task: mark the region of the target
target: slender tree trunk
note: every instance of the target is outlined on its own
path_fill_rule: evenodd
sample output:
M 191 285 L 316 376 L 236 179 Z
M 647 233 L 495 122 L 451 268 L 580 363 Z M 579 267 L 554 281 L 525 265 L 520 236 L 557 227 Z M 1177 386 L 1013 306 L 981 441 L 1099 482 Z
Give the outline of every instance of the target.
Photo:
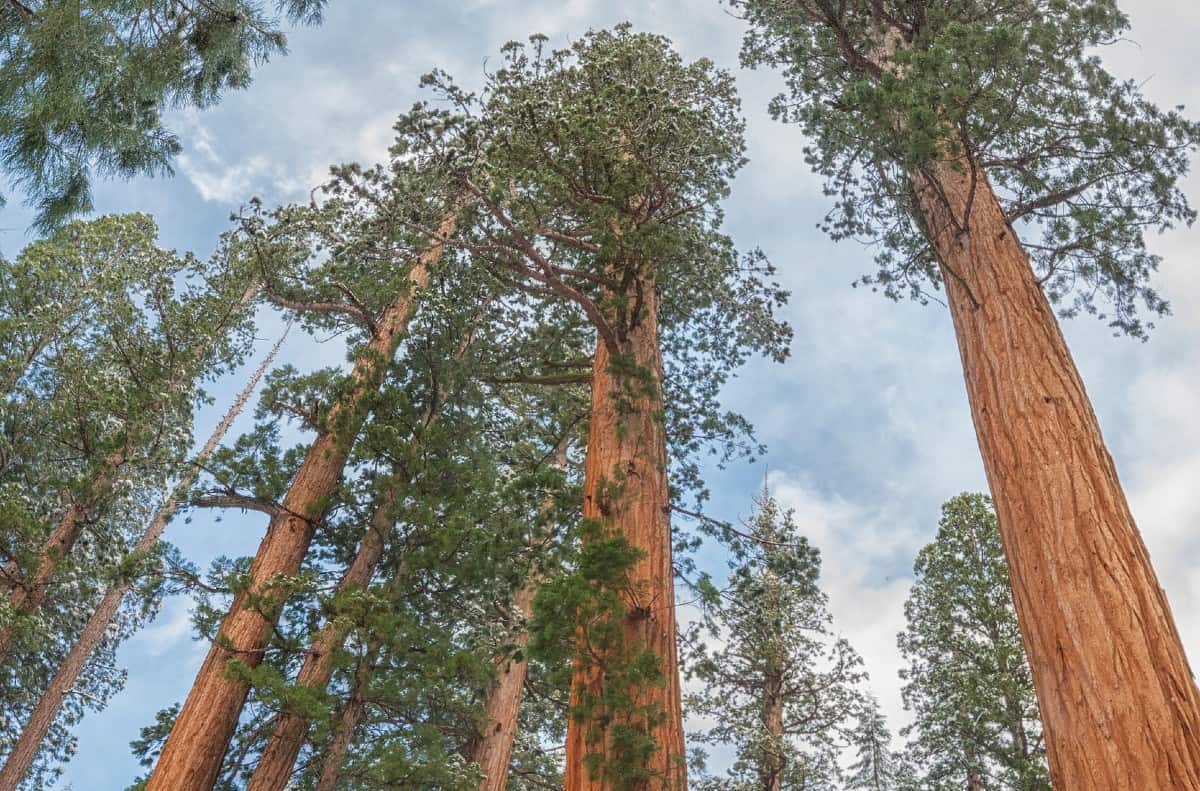
M 273 623 L 287 593 L 274 584 L 278 577 L 298 573 L 330 495 L 334 492 L 363 421 L 365 405 L 379 387 L 413 311 L 414 294 L 428 283 L 429 269 L 438 259 L 455 224 L 456 214 L 447 215 L 427 250 L 414 263 L 409 284 L 386 309 L 372 338 L 354 366 L 349 387 L 329 410 L 325 430 L 315 438 L 285 497 L 281 510 L 273 517 L 250 568 L 248 589 L 236 596 L 166 742 L 147 784 L 147 791 L 209 791 L 215 780 L 250 687 L 243 678 L 227 673 L 230 662 L 236 660 L 253 669 L 261 662 Z
M 339 724 L 327 751 L 320 775 L 314 791 L 335 791 L 345 765 L 345 761 L 359 724 L 365 711 L 365 691 L 368 684 L 377 652 L 372 648 L 356 672 L 350 696 L 339 720 Z
M 1158 583 L 1081 380 L 1051 308 L 1035 279 L 1026 255 L 982 172 L 942 163 L 931 171 L 941 189 L 924 176 L 917 177 L 917 191 L 927 229 L 938 252 L 960 350 L 969 400 L 1007 557 L 1016 607 L 1043 719 L 1054 787 L 1091 790 L 1200 789 L 1200 699 L 1165 596 Z
M 388 537 L 396 521 L 395 512 L 404 489 L 411 481 L 411 473 L 406 466 L 398 464 L 372 515 L 371 522 L 349 567 L 340 581 L 336 592 L 338 596 L 351 590 L 365 587 L 370 581 L 383 555 Z M 296 761 L 307 738 L 310 720 L 297 712 L 285 710 L 278 715 L 275 726 L 247 787 L 247 791 L 284 791 L 292 774 Z M 330 619 L 313 639 L 297 677 L 296 685 L 309 689 L 325 689 L 332 674 L 337 651 L 342 647 L 350 630 L 350 624 L 338 619 Z M 416 447 L 436 422 L 444 405 L 445 389 L 440 383 L 432 395 L 420 422 L 418 431 L 409 442 Z M 461 361 L 473 341 L 476 325 L 472 325 L 456 349 L 453 360 Z M 403 562 L 394 582 L 397 586 L 404 573 Z
M 663 671 L 663 685 L 629 690 L 637 706 L 655 705 L 662 716 L 650 726 L 649 735 L 657 747 L 647 763 L 654 779 L 640 785 L 647 790 L 684 791 L 686 779 L 676 640 L 675 607 L 665 433 L 661 417 L 662 362 L 658 334 L 658 300 L 654 283 L 648 279 L 639 285 L 647 303 L 643 314 L 621 342 L 618 351 L 654 377 L 652 397 L 644 393 L 646 384 L 610 368 L 611 352 L 602 339 L 598 344 L 593 366 L 592 401 L 585 475 L 584 518 L 597 520 L 645 554 L 630 571 L 631 589 L 625 592 L 627 611 L 623 626 L 626 644 L 647 649 L 657 656 Z M 614 786 L 602 773 L 594 778 L 583 761 L 590 754 L 599 754 L 603 766 L 616 756 L 611 729 L 629 717 L 617 710 L 606 726 L 596 721 L 568 720 L 565 791 L 610 791 Z M 598 696 L 608 684 L 601 661 L 580 661 L 591 650 L 582 631 L 578 641 L 572 690 L 572 707 L 579 704 L 582 691 Z M 621 488 L 616 496 L 608 493 L 615 485 Z
M 528 665 L 526 657 L 514 658 L 506 655 L 497 670 L 497 677 L 487 697 L 483 731 L 474 742 L 471 752 L 471 760 L 479 765 L 485 775 L 478 787 L 478 791 L 506 791 L 513 749 L 518 728 L 520 709 Z M 514 596 L 513 607 L 527 624 L 532 615 L 532 604 L 538 586 L 536 580 L 532 580 Z M 513 644 L 523 653 L 529 641 L 528 631 L 523 626 L 513 637 Z
M 22 615 L 34 612 L 44 604 L 50 585 L 62 560 L 71 553 L 77 540 L 101 503 L 107 497 L 121 472 L 136 449 L 133 427 L 127 426 L 125 444 L 107 455 L 83 499 L 72 502 L 42 547 L 33 575 L 23 580 L 18 579 L 19 570 L 14 560 L 6 565 L 3 575 L 8 582 L 10 604 L 14 612 Z M 220 335 L 227 329 L 229 321 L 243 308 L 251 302 L 260 289 L 255 285 L 247 288 L 240 299 L 215 326 L 213 338 L 196 348 L 192 361 L 198 364 L 210 353 Z M 0 629 L 0 666 L 7 662 L 12 648 L 13 631 L 12 626 Z M 177 387 L 192 384 L 191 378 L 173 383 Z
M 28 771 L 66 696 L 74 686 L 88 661 L 102 641 L 119 610 L 122 599 L 132 586 L 133 579 L 118 581 L 106 592 L 42 696 L 0 770 L 0 789 L 15 788 Z M 267 355 L 201 449 L 194 463 L 184 474 L 164 501 L 133 550 L 132 556 L 145 556 L 156 547 L 164 530 L 175 514 L 180 500 L 184 497 L 206 461 L 212 454 L 244 407 L 283 343 L 286 333 Z
M 307 738 L 310 720 L 301 714 L 285 709 L 278 715 L 274 728 L 247 787 L 247 791 L 283 791 L 291 778 L 296 760 Z M 370 581 L 384 552 L 387 537 L 395 522 L 395 510 L 402 481 L 392 480 L 373 514 L 371 525 L 364 536 L 354 559 L 340 581 L 337 590 L 337 595 L 365 587 Z M 343 646 L 351 625 L 343 619 L 329 619 L 312 640 L 295 684 L 306 689 L 325 689 L 332 674 L 337 653 Z
M 128 445 L 112 452 L 106 457 L 100 470 L 93 479 L 87 492 L 82 499 L 71 503 L 40 550 L 36 566 L 29 578 L 19 579 L 15 563 L 11 563 L 4 575 L 15 581 L 8 596 L 10 606 L 16 618 L 33 613 L 43 605 L 47 597 L 50 585 L 61 563 L 71 552 L 94 510 L 109 493 L 128 457 Z M 11 657 L 15 627 L 15 623 L 0 629 L 0 665 L 7 663 Z
M 505 791 L 509 777 L 512 754 L 519 723 L 519 716 L 528 666 L 524 653 L 529 641 L 527 625 L 532 618 L 534 598 L 543 580 L 535 572 L 514 596 L 513 607 L 522 620 L 521 626 L 512 637 L 512 642 L 522 655 L 519 660 L 509 656 L 502 657 L 497 670 L 497 677 L 487 697 L 483 732 L 476 738 L 471 748 L 471 760 L 481 766 L 484 776 L 477 791 Z M 556 449 L 555 464 L 559 470 L 566 470 L 569 444 L 565 439 Z M 553 505 L 552 499 L 543 504 L 543 514 L 549 512 Z
M 771 739 L 768 753 L 762 757 L 763 761 L 759 769 L 759 788 L 763 791 L 782 791 L 782 780 L 784 755 L 776 748 L 783 743 L 784 735 L 784 708 L 781 690 L 782 680 L 777 676 L 769 680 L 764 713 L 764 726 Z

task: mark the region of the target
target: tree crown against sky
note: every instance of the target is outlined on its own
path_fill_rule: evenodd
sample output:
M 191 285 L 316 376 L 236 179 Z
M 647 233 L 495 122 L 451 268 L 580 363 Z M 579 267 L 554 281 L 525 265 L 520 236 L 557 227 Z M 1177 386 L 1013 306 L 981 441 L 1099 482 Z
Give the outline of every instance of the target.
M 1182 107 L 1164 111 L 1145 98 L 1136 82 L 1120 80 L 1105 69 L 1098 53 L 1125 33 L 1129 22 L 1113 0 L 898 0 L 831 3 L 818 0 L 731 0 L 752 25 L 742 48 L 744 63 L 781 68 L 788 88 L 770 106 L 775 118 L 797 124 L 811 140 L 804 154 L 836 202 L 821 226 L 836 239 L 855 238 L 876 247 L 877 271 L 859 280 L 895 298 L 908 295 L 925 300 L 940 281 L 929 238 L 943 230 L 925 227 L 912 190 L 912 176 L 937 160 L 974 163 L 990 180 L 1009 220 L 1022 239 L 1043 289 L 1064 315 L 1092 312 L 1118 331 L 1141 337 L 1169 307 L 1149 282 L 1160 260 L 1146 248 L 1146 234 L 1193 222 L 1195 214 L 1178 186 L 1200 137 L 1200 126 L 1181 115 Z
M 696 649 L 687 670 L 706 685 L 702 691 L 687 696 L 688 712 L 715 724 L 693 738 L 701 744 L 733 746 L 736 757 L 726 777 L 701 777 L 698 787 L 715 791 L 782 788 L 835 789 L 842 782 L 839 753 L 850 744 L 854 722 L 867 702 L 861 687 L 867 676 L 860 657 L 847 641 L 835 635 L 826 594 L 819 588 L 820 554 L 801 534 L 791 515 L 766 491 L 755 500 L 756 512 L 748 523 L 748 540 L 732 562 L 728 588 L 704 624 L 716 647 L 708 647 L 692 636 Z
M 180 141 L 164 124 L 163 113 L 187 105 L 202 108 L 216 103 L 226 91 L 244 88 L 250 83 L 253 68 L 287 49 L 278 19 L 255 0 L 83 0 L 67 3 L 38 0 L 8 0 L 0 9 L 0 167 L 37 210 L 36 224 L 45 229 L 92 208 L 92 179 L 170 173 L 172 159 L 182 150 Z M 295 23 L 316 23 L 327 0 L 276 0 L 274 11 Z
M 435 72 L 424 80 L 453 111 L 421 105 L 404 119 L 411 143 L 397 153 L 410 157 L 416 149 L 434 150 L 478 207 L 479 219 L 467 249 L 506 284 L 569 305 L 588 320 L 605 343 L 623 340 L 650 300 L 641 290 L 651 277 L 657 295 L 664 360 L 664 407 L 673 449 L 674 481 L 685 488 L 700 486 L 694 456 L 710 446 L 725 454 L 758 449 L 743 418 L 720 410 L 716 395 L 735 369 L 756 352 L 781 361 L 786 356 L 791 330 L 775 315 L 787 296 L 773 281 L 773 269 L 758 250 L 740 255 L 719 228 L 722 218 L 719 203 L 728 193 L 730 180 L 743 163 L 743 127 L 732 79 L 705 59 L 687 64 L 661 36 L 637 33 L 624 24 L 610 31 L 591 31 L 566 50 L 548 50 L 543 36 L 505 46 L 501 67 L 489 75 L 481 95 L 464 93 L 445 73 Z

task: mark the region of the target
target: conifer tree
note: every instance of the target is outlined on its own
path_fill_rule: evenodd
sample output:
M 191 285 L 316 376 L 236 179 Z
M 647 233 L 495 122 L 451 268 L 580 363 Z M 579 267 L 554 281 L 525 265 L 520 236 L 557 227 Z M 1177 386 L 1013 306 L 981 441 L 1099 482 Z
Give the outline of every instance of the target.
M 394 191 L 389 202 L 379 203 L 349 187 L 345 173 L 329 185 L 329 199 L 319 206 L 283 208 L 270 217 L 255 212 L 244 218 L 241 236 L 248 260 L 258 270 L 266 299 L 298 316 L 307 327 L 352 329 L 353 368 L 347 377 L 334 377 L 337 393 L 310 417 L 315 434 L 278 507 L 270 508 L 252 498 L 240 500 L 240 506 L 269 513 L 270 525 L 238 595 L 232 603 L 146 786 L 150 791 L 212 788 L 250 687 L 246 675 L 229 673 L 231 661 L 252 669 L 260 663 L 273 624 L 337 488 L 356 439 L 410 321 L 421 292 L 428 283 L 459 217 L 459 209 L 417 159 L 393 176 L 408 189 Z M 434 229 L 421 237 L 407 232 L 401 218 L 416 213 Z
M 0 609 L 0 683 L 5 701 L 0 740 L 15 740 L 109 584 L 152 514 L 149 510 L 165 479 L 175 476 L 191 444 L 191 418 L 200 382 L 240 360 L 250 291 L 223 248 L 207 263 L 156 247 L 154 223 L 142 214 L 74 224 L 30 246 L 5 273 L 2 321 L 22 328 L 5 349 L 9 388 L 1 407 L 8 462 L 0 473 L 0 499 L 4 520 L 3 602 Z M 112 662 L 92 661 L 78 687 L 91 707 L 100 708 L 124 678 Z M 71 700 L 53 730 L 45 751 L 47 763 L 73 751 L 67 727 L 79 718 L 83 706 Z M 156 595 L 112 627 L 106 655 L 155 609 Z M 29 782 L 40 782 L 41 767 Z
M 76 684 L 88 663 L 112 629 L 123 600 L 143 573 L 157 550 L 163 533 L 198 474 L 201 467 L 209 458 L 243 408 L 284 341 L 282 336 L 251 377 L 197 455 L 194 462 L 175 484 L 130 552 L 122 561 L 117 577 L 96 606 L 76 641 L 62 661 L 0 768 L 0 787 L 17 787 L 28 772 L 68 693 Z
M 1007 555 L 1019 619 L 1041 705 L 1054 783 L 1062 788 L 1200 787 L 1200 702 L 1165 595 L 1160 588 L 1055 314 L 1096 313 L 1120 333 L 1142 336 L 1167 306 L 1149 282 L 1159 260 L 1145 248 L 1145 232 L 1191 222 L 1195 215 L 1178 187 L 1200 135 L 1200 126 L 1145 100 L 1136 84 L 1110 75 L 1095 48 L 1120 39 L 1129 23 L 1112 0 L 994 2 L 990 0 L 732 0 L 752 25 L 743 50 L 747 64 L 780 66 L 788 88 L 771 106 L 777 118 L 798 124 L 811 141 L 804 154 L 837 202 L 823 224 L 834 237 L 877 242 L 879 271 L 861 281 L 894 297 L 909 294 L 925 301 L 941 288 L 953 317 L 971 409 Z
M 589 34 L 568 51 L 546 52 L 541 37 L 505 47 L 505 67 L 495 73 L 481 99 L 466 95 L 440 74 L 430 80 L 467 115 L 478 104 L 483 127 L 480 160 L 458 177 L 479 205 L 481 240 L 466 247 L 506 285 L 567 304 L 587 318 L 596 333 L 584 498 L 585 550 L 574 590 L 556 589 L 554 608 L 573 612 L 579 626 L 565 777 L 566 789 L 683 788 L 685 780 L 675 637 L 667 436 L 670 432 L 682 463 L 711 436 L 719 443 L 739 435 L 745 424 L 735 417 L 723 422 L 714 416 L 715 394 L 735 366 L 756 349 L 782 358 L 788 331 L 770 313 L 783 296 L 760 278 L 767 269 L 758 255 L 740 259 L 716 228 L 728 180 L 741 163 L 742 139 L 732 81 L 705 61 L 686 65 L 662 39 L 621 28 Z
M 254 67 L 287 49 L 277 21 L 259 3 L 248 0 L 161 2 L 157 0 L 80 0 L 69 4 L 50 0 L 8 0 L 0 9 L 0 150 L 0 166 L 37 210 L 37 224 L 45 230 L 92 208 L 92 178 L 170 173 L 172 160 L 182 147 L 177 137 L 164 126 L 163 114 L 181 106 L 208 107 L 218 102 L 226 91 L 247 87 Z M 292 22 L 317 23 L 326 0 L 279 0 L 271 5 Z
M 840 787 L 839 752 L 848 745 L 854 721 L 863 704 L 860 685 L 866 676 L 861 659 L 848 642 L 834 635 L 826 597 L 818 586 L 820 555 L 800 534 L 792 519 L 765 490 L 756 501 L 756 512 L 749 522 L 748 546 L 737 553 L 724 597 L 705 624 L 721 647 L 707 650 L 701 643 L 689 670 L 705 685 L 702 691 L 688 697 L 689 714 L 715 724 L 695 738 L 702 743 L 732 746 L 737 756 L 727 778 L 704 777 L 698 788 L 765 791 L 834 789 Z
M 846 789 L 857 791 L 913 791 L 917 788 L 905 755 L 895 753 L 892 748 L 892 736 L 875 696 L 868 694 L 864 698 L 857 714 L 857 724 L 848 735 L 855 754 L 855 759 L 847 769 Z
M 914 723 L 903 732 L 910 737 L 910 755 L 921 768 L 926 788 L 947 789 L 969 786 L 1026 791 L 1050 791 L 1050 782 L 1036 698 L 1017 623 L 1000 536 L 989 499 L 980 494 L 963 494 L 945 503 L 937 538 L 920 552 L 914 567 L 916 582 L 904 609 L 908 625 L 898 641 L 909 666 L 903 673 L 905 705 L 914 715 Z

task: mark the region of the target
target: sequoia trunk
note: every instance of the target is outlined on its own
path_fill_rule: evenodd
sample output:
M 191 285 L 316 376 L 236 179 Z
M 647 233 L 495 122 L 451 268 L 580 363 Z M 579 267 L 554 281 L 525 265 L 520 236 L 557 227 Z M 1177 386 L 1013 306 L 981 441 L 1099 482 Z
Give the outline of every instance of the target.
M 666 467 L 667 462 L 661 398 L 663 370 L 658 334 L 658 300 L 654 283 L 648 279 L 639 285 L 647 304 L 619 344 L 620 361 L 614 361 L 608 345 L 601 339 L 594 356 L 589 434 L 585 470 L 584 517 L 601 523 L 606 531 L 623 537 L 644 555 L 630 571 L 623 631 L 626 645 L 654 652 L 663 673 L 663 684 L 627 690 L 637 707 L 654 706 L 660 714 L 648 724 L 648 734 L 656 747 L 646 767 L 653 776 L 638 787 L 658 791 L 682 791 L 687 788 L 676 643 L 674 581 Z M 628 711 L 607 711 L 603 724 L 595 716 L 582 722 L 573 715 L 568 721 L 565 791 L 608 791 L 615 787 L 604 771 L 590 772 L 584 757 L 596 753 L 603 768 L 618 756 L 612 739 L 614 727 L 628 724 Z M 581 691 L 599 696 L 608 684 L 601 661 L 580 661 L 591 650 L 582 631 L 578 639 L 572 690 L 572 707 L 579 705 Z M 648 372 L 653 381 L 649 383 L 630 370 L 630 364 Z M 632 724 L 637 728 L 645 723 L 644 714 Z
M 528 668 L 525 657 L 506 656 L 497 670 L 497 677 L 488 695 L 485 713 L 484 729 L 477 739 L 472 750 L 472 760 L 479 765 L 485 775 L 477 791 L 505 791 L 508 780 L 511 758 L 517 730 L 523 691 Z M 530 620 L 537 582 L 530 582 L 514 596 L 513 606 L 525 623 Z M 523 626 L 511 639 L 519 652 L 523 653 L 529 641 L 528 631 Z
M 941 265 L 960 350 L 972 415 L 1002 534 L 1019 621 L 1040 705 L 1054 787 L 1095 791 L 1156 789 L 1200 789 L 1200 700 L 1171 613 L 1130 510 L 1092 408 L 1049 303 L 1035 279 L 1027 257 L 983 173 L 959 163 L 946 163 L 917 178 L 917 194 Z
M 132 588 L 133 580 L 129 579 L 115 584 L 106 592 L 42 696 L 0 770 L 0 789 L 16 788 L 29 769 L 67 694 L 74 686 L 90 658 L 102 641 L 118 611 L 123 597 Z M 241 411 L 274 358 L 283 341 L 282 337 L 260 365 L 203 446 L 194 463 L 181 478 L 163 503 L 134 548 L 133 555 L 144 556 L 156 547 L 163 532 L 177 510 L 180 499 L 185 496 L 203 465 L 215 450 Z
M 252 668 L 260 663 L 273 622 L 286 594 L 279 587 L 271 588 L 277 578 L 298 573 L 328 499 L 337 486 L 350 451 L 364 419 L 364 405 L 380 385 L 412 313 L 415 293 L 428 283 L 430 266 L 438 259 L 455 224 L 455 215 L 448 215 L 427 250 L 414 263 L 409 284 L 384 311 L 366 348 L 356 361 L 348 388 L 328 412 L 325 430 L 312 442 L 278 513 L 272 516 L 268 530 L 250 567 L 248 588 L 235 598 L 163 748 L 147 786 L 147 791 L 209 791 L 213 786 L 250 686 L 241 678 L 227 674 L 229 662 L 236 660 Z
M 324 763 L 314 791 L 335 791 L 342 772 L 348 753 L 366 706 L 365 693 L 377 652 L 372 648 L 368 653 L 355 675 L 351 692 L 325 757 Z
M 307 738 L 310 720 L 299 713 L 285 709 L 278 715 L 274 728 L 247 787 L 247 791 L 283 791 L 291 778 L 296 760 Z M 373 575 L 384 552 L 387 536 L 395 520 L 394 515 L 400 481 L 392 481 L 373 515 L 371 525 L 364 536 L 354 559 L 338 584 L 337 594 L 365 587 Z M 341 649 L 352 626 L 346 619 L 330 618 L 313 639 L 296 680 L 297 686 L 317 690 L 324 690 L 333 672 L 337 651 Z

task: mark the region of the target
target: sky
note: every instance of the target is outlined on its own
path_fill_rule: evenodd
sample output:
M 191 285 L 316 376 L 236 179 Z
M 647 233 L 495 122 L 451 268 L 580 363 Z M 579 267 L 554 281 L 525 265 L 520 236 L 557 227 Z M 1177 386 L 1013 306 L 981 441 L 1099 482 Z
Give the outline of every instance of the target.
M 901 629 L 914 556 L 935 535 L 941 502 L 963 491 L 986 491 L 949 316 L 939 304 L 895 303 L 849 284 L 871 268 L 870 251 L 851 242 L 834 244 L 815 227 L 829 203 L 802 160 L 800 132 L 770 119 L 765 105 L 782 86 L 776 74 L 741 70 L 736 59 L 743 25 L 714 0 L 467 0 L 457 3 L 331 1 L 324 26 L 291 32 L 290 54 L 260 68 L 251 87 L 209 110 L 174 113 L 171 122 L 185 145 L 173 179 L 142 179 L 99 186 L 99 212 L 151 211 L 159 221 L 162 245 L 206 255 L 238 206 L 257 194 L 269 204 L 305 199 L 333 162 L 378 162 L 386 156 L 393 118 L 419 98 L 418 77 L 433 67 L 443 68 L 468 86 L 477 85 L 505 42 L 539 32 L 561 47 L 590 28 L 623 22 L 670 37 L 687 58 L 706 57 L 735 73 L 747 124 L 750 163 L 737 179 L 726 207 L 728 231 L 740 248 L 762 247 L 793 295 L 785 314 L 796 334 L 788 363 L 751 362 L 725 391 L 725 404 L 750 418 L 770 452 L 762 462 L 709 471 L 712 515 L 732 520 L 747 516 L 765 474 L 778 500 L 795 511 L 797 525 L 823 553 L 823 586 L 829 595 L 836 629 L 860 651 L 893 731 L 908 721 L 900 700 L 896 635 Z M 1195 405 L 1200 387 L 1200 272 L 1192 252 L 1200 242 L 1200 229 L 1181 229 L 1150 240 L 1164 260 L 1155 284 L 1175 309 L 1146 343 L 1113 336 L 1101 322 L 1081 317 L 1064 327 L 1189 654 L 1200 658 L 1200 501 L 1192 490 L 1200 479 L 1200 424 Z M 78 729 L 79 750 L 59 786 L 82 790 L 123 788 L 139 771 L 127 747 L 158 710 L 184 697 L 207 646 L 192 640 L 186 599 L 174 599 L 153 623 L 123 646 L 118 660 L 129 669 L 129 683 L 102 714 L 88 716 Z M 1162 105 L 1200 107 L 1195 41 L 1200 40 L 1200 6 L 1175 0 L 1125 0 L 1133 31 L 1103 54 L 1112 71 L 1140 82 L 1148 95 Z M 263 534 L 264 517 L 202 513 L 171 525 L 167 537 L 202 567 L 218 555 L 252 554 Z M 341 348 L 294 334 L 278 360 L 302 366 L 342 361 Z M 0 219 L 0 251 L 10 256 L 24 243 L 22 210 L 10 207 Z M 204 437 L 244 378 L 244 371 L 213 388 L 218 404 L 199 415 L 198 434 Z M 265 353 L 282 328 L 276 317 L 263 316 L 258 354 Z M 1191 177 L 1185 188 L 1200 203 L 1200 178 Z

